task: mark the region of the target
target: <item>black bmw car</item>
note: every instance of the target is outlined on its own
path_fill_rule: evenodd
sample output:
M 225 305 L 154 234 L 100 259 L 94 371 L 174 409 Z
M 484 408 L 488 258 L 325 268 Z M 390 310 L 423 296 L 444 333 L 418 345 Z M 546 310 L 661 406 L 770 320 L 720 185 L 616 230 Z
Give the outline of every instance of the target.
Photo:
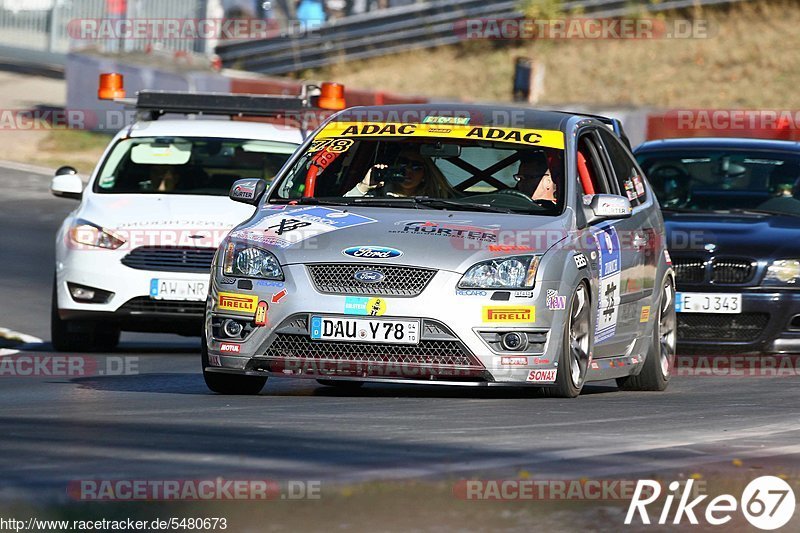
M 693 138 L 649 141 L 636 148 L 635 154 L 659 199 L 665 218 L 669 251 L 676 275 L 679 347 L 686 353 L 777 353 L 800 352 L 800 143 L 736 138 Z

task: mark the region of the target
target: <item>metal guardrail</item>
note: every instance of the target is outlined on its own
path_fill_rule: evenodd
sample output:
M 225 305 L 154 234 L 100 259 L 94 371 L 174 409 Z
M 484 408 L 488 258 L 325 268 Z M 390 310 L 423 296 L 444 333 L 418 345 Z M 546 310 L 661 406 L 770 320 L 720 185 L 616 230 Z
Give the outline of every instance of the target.
M 91 20 L 109 22 L 124 19 L 190 19 L 206 17 L 207 0 L 129 0 L 126 4 L 126 12 L 117 16 L 108 13 L 108 0 L 16 0 L 12 2 L 0 0 L 0 52 L 31 63 L 63 65 L 67 52 L 88 48 L 92 48 L 109 53 L 144 51 L 154 49 L 158 50 L 206 52 L 207 39 L 133 39 L 105 38 L 101 25 L 99 39 L 81 38 L 78 29 L 82 21 Z
M 377 14 L 351 16 L 325 25 L 312 35 L 286 37 L 264 40 L 224 43 L 217 46 L 216 51 L 225 67 L 268 74 L 282 74 L 320 67 L 340 62 L 371 58 L 406 51 L 459 43 L 465 39 L 458 33 L 460 23 L 469 18 L 522 18 L 518 1 L 498 0 L 435 0 L 430 2 L 386 9 Z M 665 0 L 655 4 L 647 0 L 575 0 L 564 2 L 562 7 L 566 13 L 579 10 L 584 14 L 600 18 L 626 16 L 637 8 L 653 12 L 737 2 L 746 0 Z

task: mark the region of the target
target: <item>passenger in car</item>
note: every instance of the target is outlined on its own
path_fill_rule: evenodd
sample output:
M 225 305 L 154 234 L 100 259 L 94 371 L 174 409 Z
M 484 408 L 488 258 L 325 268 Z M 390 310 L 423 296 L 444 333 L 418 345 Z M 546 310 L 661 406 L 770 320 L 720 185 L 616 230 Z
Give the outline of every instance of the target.
M 520 157 L 520 161 L 518 170 L 514 177 L 517 180 L 516 189 L 517 190 L 532 198 L 537 203 L 543 202 L 546 204 L 550 203 L 554 204 L 557 203 L 557 189 L 556 180 L 554 180 L 544 152 L 530 153 L 523 152 Z

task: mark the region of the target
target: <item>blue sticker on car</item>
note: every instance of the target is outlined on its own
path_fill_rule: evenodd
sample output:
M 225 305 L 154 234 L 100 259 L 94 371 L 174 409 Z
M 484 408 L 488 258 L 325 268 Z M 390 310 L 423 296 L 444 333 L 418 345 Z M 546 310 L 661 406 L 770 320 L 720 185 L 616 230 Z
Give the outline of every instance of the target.
M 595 333 L 595 343 L 599 344 L 609 339 L 615 334 L 618 318 L 621 278 L 621 254 L 618 234 L 614 226 L 594 232 L 599 261 L 598 267 L 599 273 L 599 297 Z

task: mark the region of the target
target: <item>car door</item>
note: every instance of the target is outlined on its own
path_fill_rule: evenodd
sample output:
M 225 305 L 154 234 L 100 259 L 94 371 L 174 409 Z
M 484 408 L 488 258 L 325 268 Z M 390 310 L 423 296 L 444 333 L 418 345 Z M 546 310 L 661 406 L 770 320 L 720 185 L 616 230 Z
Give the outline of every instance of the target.
M 635 270 L 628 279 L 628 285 L 624 286 L 621 297 L 623 306 L 633 303 L 630 313 L 640 335 L 644 334 L 650 313 L 649 302 L 653 292 L 657 267 L 660 233 L 657 228 L 658 220 L 655 213 L 652 195 L 648 194 L 646 181 L 633 156 L 618 138 L 609 131 L 600 130 L 599 134 L 619 191 L 630 200 L 632 207 L 632 216 L 627 221 L 618 223 L 627 227 L 627 232 L 622 240 L 623 249 L 628 250 L 633 260 Z
M 630 279 L 637 274 L 638 258 L 623 247 L 625 237 L 636 224 L 628 219 L 595 222 L 587 228 L 594 234 L 595 249 L 587 251 L 589 258 L 597 267 L 599 273 L 597 301 L 598 305 L 594 336 L 594 357 L 599 358 L 625 355 L 628 345 L 636 338 L 638 325 L 631 319 L 633 308 L 630 297 L 624 298 L 626 289 L 636 285 Z M 588 187 L 594 193 L 619 194 L 615 178 L 600 138 L 597 127 L 592 126 L 581 131 L 578 138 L 577 151 L 580 189 L 585 193 Z M 582 176 L 582 165 L 586 168 L 590 176 Z

